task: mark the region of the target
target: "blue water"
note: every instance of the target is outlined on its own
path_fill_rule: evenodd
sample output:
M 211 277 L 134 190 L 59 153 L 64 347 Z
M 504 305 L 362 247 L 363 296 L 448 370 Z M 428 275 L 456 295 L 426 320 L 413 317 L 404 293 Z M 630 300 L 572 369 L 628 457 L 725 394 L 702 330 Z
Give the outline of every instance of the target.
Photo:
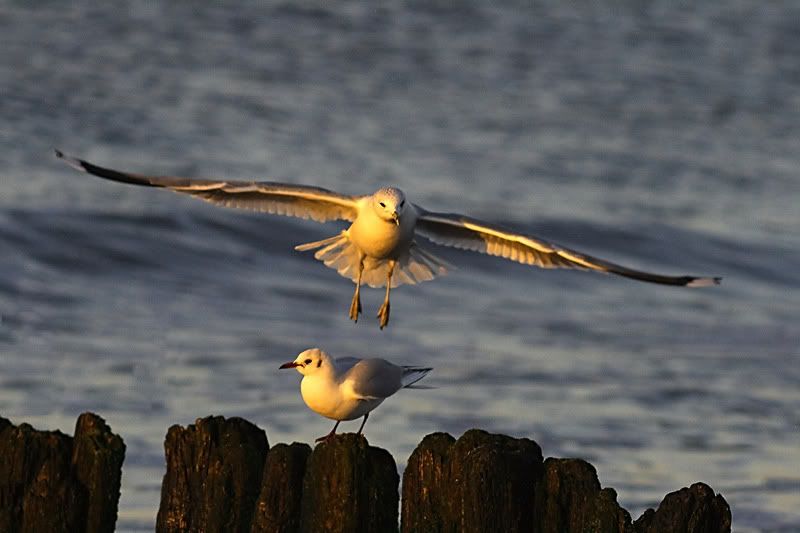
M 309 441 L 330 430 L 330 423 L 306 409 L 299 396 L 298 374 L 276 369 L 306 347 L 319 346 L 335 355 L 382 356 L 403 364 L 435 365 L 429 390 L 397 394 L 378 409 L 365 429 L 371 443 L 390 450 L 402 466 L 424 434 L 443 430 L 458 435 L 472 427 L 534 438 L 549 456 L 581 456 L 596 464 L 602 485 L 615 487 L 634 518 L 669 492 L 702 480 L 730 502 L 736 531 L 791 531 L 800 524 L 800 273 L 800 9 L 796 3 L 743 1 L 677 6 L 673 1 L 611 2 L 578 8 L 558 2 L 508 2 L 493 8 L 481 2 L 406 2 L 375 8 L 371 2 L 229 3 L 224 7 L 191 4 L 1 3 L 0 13 L 0 416 L 71 433 L 76 416 L 85 409 L 100 413 L 127 442 L 119 531 L 152 531 L 164 467 L 162 442 L 168 426 L 211 414 L 246 417 L 265 429 L 271 442 Z M 340 227 L 227 210 L 165 192 L 114 184 L 76 173 L 52 157 L 53 146 L 101 164 L 143 172 L 308 183 L 359 195 L 393 183 L 413 201 L 432 210 L 464 212 L 633 266 L 673 274 L 724 275 L 722 287 L 702 290 L 675 289 L 590 273 L 545 271 L 467 253 L 435 250 L 460 267 L 448 277 L 393 292 L 392 324 L 382 333 L 373 319 L 383 293 L 368 289 L 362 296 L 367 315 L 355 326 L 346 319 L 353 284 L 291 246 L 331 235 Z

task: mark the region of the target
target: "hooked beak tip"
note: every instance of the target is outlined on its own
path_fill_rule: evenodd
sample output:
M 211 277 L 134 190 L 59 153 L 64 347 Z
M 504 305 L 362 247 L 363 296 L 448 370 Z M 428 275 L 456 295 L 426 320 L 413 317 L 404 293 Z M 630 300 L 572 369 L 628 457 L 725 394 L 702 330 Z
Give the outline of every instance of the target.
M 292 362 L 288 362 L 281 365 L 280 365 L 279 369 L 283 369 L 294 368 L 298 366 L 299 366 L 299 364 L 293 361 Z

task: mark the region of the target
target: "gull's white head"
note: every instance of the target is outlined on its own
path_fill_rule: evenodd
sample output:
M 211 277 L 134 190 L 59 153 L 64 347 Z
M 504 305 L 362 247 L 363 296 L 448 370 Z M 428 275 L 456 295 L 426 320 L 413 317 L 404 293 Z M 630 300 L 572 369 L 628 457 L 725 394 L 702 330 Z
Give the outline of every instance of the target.
M 393 222 L 399 226 L 399 220 L 406 206 L 405 194 L 400 189 L 393 187 L 386 187 L 375 192 L 372 197 L 373 207 L 380 218 L 384 220 Z
M 294 361 L 285 363 L 279 367 L 281 369 L 294 368 L 300 373 L 305 376 L 313 374 L 325 370 L 330 371 L 333 367 L 333 361 L 325 352 L 317 348 L 313 348 L 304 351 L 299 354 Z

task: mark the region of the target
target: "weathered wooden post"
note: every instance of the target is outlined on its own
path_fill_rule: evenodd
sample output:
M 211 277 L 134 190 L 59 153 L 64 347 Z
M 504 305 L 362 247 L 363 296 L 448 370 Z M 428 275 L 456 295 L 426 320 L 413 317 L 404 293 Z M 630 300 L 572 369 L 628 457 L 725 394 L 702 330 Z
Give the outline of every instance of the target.
M 629 533 L 633 531 L 630 514 L 618 505 L 615 491 L 609 488 L 601 489 L 595 469 L 592 465 L 580 459 L 558 459 L 548 458 L 544 464 L 544 473 L 536 488 L 536 517 L 534 531 L 540 533 L 594 532 L 599 533 Z
M 369 446 L 363 435 L 343 434 L 317 446 L 309 458 L 304 479 L 300 523 L 300 532 L 373 532 L 380 533 L 396 531 L 398 526 L 398 491 L 399 477 L 394 459 L 386 450 Z
M 713 489 L 704 483 L 696 483 L 688 488 L 684 488 L 666 495 L 657 510 L 649 509 L 633 524 L 637 533 L 657 533 L 667 531 L 678 533 L 730 533 L 732 525 L 731 512 L 726 500 L 719 494 L 715 494 Z
M 73 444 L 72 463 L 77 480 L 86 488 L 88 495 L 85 532 L 90 533 L 111 532 L 115 530 L 120 492 L 122 467 L 126 448 L 121 437 L 113 433 L 103 419 L 91 413 L 84 413 L 77 419 Z
M 121 466 L 124 458 L 125 446 L 121 438 L 113 433 L 101 418 L 91 413 L 85 413 L 78 418 L 74 439 L 58 431 L 37 431 L 27 424 L 15 427 L 8 420 L 0 419 L 0 531 L 7 532 L 113 532 L 115 527 L 121 475 Z
M 534 517 L 535 484 L 540 479 L 542 470 L 542 456 L 540 446 L 528 439 L 515 439 L 507 436 L 490 434 L 479 430 L 470 430 L 456 441 L 446 434 L 436 434 L 426 437 L 412 455 L 404 474 L 404 490 L 402 531 L 407 532 L 438 531 L 443 532 L 532 531 Z
M 256 506 L 251 533 L 293 533 L 299 530 L 301 509 L 303 502 L 303 482 L 306 466 L 311 449 L 307 444 L 293 443 L 292 445 L 278 444 L 269 449 L 263 473 L 261 491 Z
M 451 449 L 456 440 L 448 433 L 434 433 L 426 436 L 415 449 L 409 459 L 403 477 L 401 524 L 402 532 L 443 532 L 448 530 L 449 523 L 448 504 L 450 479 L 448 458 Z
M 161 503 L 157 518 L 156 530 L 163 532 L 209 531 L 249 532 L 260 487 L 268 445 L 265 432 L 242 418 L 206 417 L 185 428 L 176 425 L 169 429 L 165 442 L 167 469 L 162 485 Z

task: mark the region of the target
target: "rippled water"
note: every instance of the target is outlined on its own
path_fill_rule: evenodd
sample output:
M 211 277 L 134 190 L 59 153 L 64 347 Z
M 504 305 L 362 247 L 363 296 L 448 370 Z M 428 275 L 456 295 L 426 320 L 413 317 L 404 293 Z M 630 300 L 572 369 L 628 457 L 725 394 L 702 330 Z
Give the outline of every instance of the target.
M 189 4 L 106 6 L 83 3 L 0 4 L 0 143 L 3 165 L 0 194 L 0 415 L 41 428 L 69 431 L 82 410 L 98 411 L 128 443 L 118 530 L 152 530 L 164 467 L 162 443 L 168 426 L 211 414 L 246 417 L 266 429 L 271 442 L 313 439 L 329 430 L 330 423 L 305 409 L 299 396 L 299 376 L 276 369 L 304 348 L 319 345 L 335 355 L 382 356 L 407 364 L 431 364 L 433 390 L 399 394 L 381 406 L 366 428 L 371 443 L 389 449 L 401 465 L 425 434 L 443 429 L 457 436 L 473 426 L 535 439 L 549 456 L 581 456 L 596 464 L 603 486 L 613 486 L 634 518 L 668 492 L 702 479 L 726 496 L 738 531 L 789 531 L 800 522 L 800 331 L 798 324 L 800 193 L 800 11 L 794 3 L 742 1 L 679 8 L 667 1 L 617 3 L 577 9 L 553 2 L 487 5 L 410 2 L 377 8 L 370 3 L 240 3 L 222 8 Z M 666 272 L 723 275 L 724 285 L 710 290 L 679 290 L 587 273 L 545 271 L 464 253 L 436 250 L 460 267 L 446 278 L 393 292 L 392 324 L 382 333 L 372 319 L 383 293 L 369 290 L 362 294 L 367 315 L 357 326 L 346 319 L 353 285 L 291 246 L 331 235 L 338 227 L 226 210 L 167 193 L 103 182 L 71 171 L 51 155 L 54 146 L 99 163 L 146 172 L 306 183 L 361 194 L 391 182 L 428 209 L 466 212 L 627 264 Z

